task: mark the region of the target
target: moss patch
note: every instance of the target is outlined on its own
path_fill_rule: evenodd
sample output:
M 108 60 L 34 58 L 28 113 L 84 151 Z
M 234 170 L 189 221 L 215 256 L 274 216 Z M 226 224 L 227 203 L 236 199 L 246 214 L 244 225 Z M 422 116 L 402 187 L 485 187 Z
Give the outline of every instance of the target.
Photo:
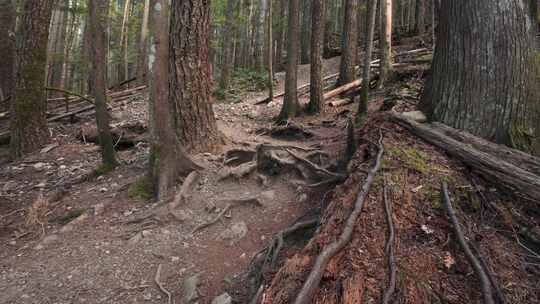
M 147 177 L 143 177 L 139 179 L 136 182 L 131 185 L 128 191 L 129 198 L 145 201 L 149 200 L 153 197 L 154 193 L 153 189 L 152 184 L 148 178 Z

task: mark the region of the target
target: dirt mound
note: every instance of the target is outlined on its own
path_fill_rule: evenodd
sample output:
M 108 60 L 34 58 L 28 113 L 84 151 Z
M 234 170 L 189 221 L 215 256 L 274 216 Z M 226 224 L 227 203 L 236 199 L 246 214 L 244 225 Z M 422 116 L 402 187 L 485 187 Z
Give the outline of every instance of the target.
M 440 200 L 439 188 L 442 181 L 450 183 L 454 206 L 470 243 L 477 249 L 498 283 L 507 303 L 539 303 L 540 295 L 536 285 L 538 270 L 530 267 L 530 253 L 524 250 L 515 233 L 508 233 L 518 225 L 513 215 L 519 214 L 522 220 L 527 213 L 523 205 L 516 206 L 515 201 L 494 189 L 485 186 L 476 178 L 468 175 L 467 170 L 432 147 L 419 141 L 398 126 L 386 121 L 380 116 L 373 120 L 362 130 L 364 142 L 377 142 L 379 125 L 384 132 L 385 152 L 382 169 L 379 173 L 364 205 L 363 211 L 356 223 L 352 240 L 346 247 L 333 257 L 325 271 L 312 303 L 371 303 L 380 301 L 388 283 L 388 267 L 384 249 L 388 232 L 382 196 L 382 187 L 385 180 L 393 210 L 393 219 L 396 233 L 394 247 L 397 270 L 397 287 L 392 299 L 397 303 L 482 303 L 481 289 L 477 278 L 457 242 Z M 358 151 L 349 167 L 351 174 L 344 184 L 334 189 L 330 202 L 322 214 L 321 227 L 305 247 L 286 261 L 272 279 L 269 287 L 263 292 L 262 303 L 293 303 L 318 254 L 339 236 L 368 170 L 372 166 L 371 161 L 364 161 L 366 153 L 373 156 L 375 151 Z M 530 226 L 538 226 L 538 222 L 528 218 Z

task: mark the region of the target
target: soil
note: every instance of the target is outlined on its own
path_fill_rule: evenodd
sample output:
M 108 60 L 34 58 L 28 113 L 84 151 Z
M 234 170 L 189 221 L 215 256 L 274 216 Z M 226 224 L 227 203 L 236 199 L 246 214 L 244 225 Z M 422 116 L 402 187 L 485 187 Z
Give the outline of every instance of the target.
M 259 131 L 270 129 L 281 105 L 281 98 L 266 105 L 253 105 L 265 92 L 246 94 L 239 103 L 215 103 L 214 108 L 219 128 L 227 140 L 218 152 L 196 154 L 192 158 L 204 168 L 186 200 L 175 210 L 175 217 L 147 217 L 161 205 L 148 199 L 139 188 L 147 164 L 148 146 L 144 139 L 132 145 L 119 146 L 118 156 L 123 164 L 114 171 L 97 176 L 93 173 L 99 164 L 98 147 L 81 136 L 82 126 L 92 124 L 92 113 L 80 114 L 77 121 L 64 121 L 50 125 L 52 140 L 49 150 L 35 153 L 15 162 L 2 161 L 0 169 L 0 303 L 167 303 L 167 298 L 154 281 L 157 268 L 162 265 L 160 280 L 176 303 L 182 303 L 184 280 L 199 276 L 199 303 L 208 303 L 227 290 L 235 303 L 249 303 L 254 288 L 248 279 L 255 270 L 263 273 L 263 303 L 290 303 L 310 269 L 316 253 L 338 235 L 375 154 L 373 143 L 377 141 L 379 129 L 383 130 L 385 147 L 384 174 L 391 192 L 397 236 L 395 248 L 398 271 L 398 291 L 395 297 L 400 303 L 476 303 L 481 301 L 477 279 L 453 238 L 451 228 L 438 202 L 439 181 L 448 180 L 466 231 L 493 270 L 509 303 L 539 303 L 538 262 L 517 243 L 512 230 L 519 223 L 538 230 L 538 217 L 523 205 L 516 205 L 512 196 L 492 188 L 486 182 L 471 176 L 466 168 L 388 121 L 380 110 L 387 98 L 396 101 L 398 111 L 413 110 L 423 84 L 426 65 L 401 69 L 395 82 L 385 89 L 371 93 L 370 118 L 365 127 L 357 132 L 359 148 L 348 168 L 349 176 L 343 185 L 309 188 L 294 173 L 286 173 L 261 180 L 257 174 L 238 179 L 219 177 L 230 167 L 225 164 L 226 151 L 250 148 L 260 144 L 284 145 L 324 151 L 335 161 L 341 157 L 346 144 L 347 119 L 355 114 L 355 105 L 326 109 L 319 117 L 300 116 L 293 121 L 314 136 L 301 139 L 276 138 Z M 384 248 L 386 229 L 381 197 L 383 178 L 379 176 L 356 226 L 352 242 L 330 262 L 314 303 L 371 303 L 379 298 L 386 281 Z M 259 269 L 255 266 L 276 233 L 303 219 L 306 214 L 322 213 L 321 225 L 309 242 L 306 238 L 287 243 L 275 266 Z M 139 95 L 112 110 L 113 126 L 139 126 L 129 130 L 146 133 L 146 95 Z M 231 201 L 255 197 L 261 204 L 238 204 L 213 225 L 192 233 L 194 228 L 215 218 Z M 325 74 L 335 73 L 339 66 L 339 57 L 325 60 Z M 299 66 L 299 85 L 309 82 L 309 65 Z M 284 73 L 277 73 L 277 93 L 283 89 Z M 300 96 L 300 103 L 307 103 L 307 96 Z M 396 51 L 415 48 L 397 46 Z M 488 202 L 477 199 L 479 192 Z

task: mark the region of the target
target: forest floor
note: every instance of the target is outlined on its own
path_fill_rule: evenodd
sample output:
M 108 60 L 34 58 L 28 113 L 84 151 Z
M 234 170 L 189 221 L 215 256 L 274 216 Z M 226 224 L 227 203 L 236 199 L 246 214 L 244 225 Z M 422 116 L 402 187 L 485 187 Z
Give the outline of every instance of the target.
M 356 111 L 355 104 L 327 109 L 319 117 L 301 116 L 293 121 L 304 132 L 281 135 L 272 132 L 273 120 L 280 108 L 281 98 L 264 105 L 253 105 L 265 92 L 247 94 L 237 103 L 216 103 L 213 109 L 227 143 L 217 151 L 195 155 L 194 160 L 204 167 L 183 202 L 170 216 L 157 216 L 153 213 L 160 205 L 147 199 L 141 185 L 147 164 L 148 146 L 145 140 L 146 100 L 143 95 L 112 109 L 113 125 L 139 137 L 137 144 L 118 145 L 122 166 L 111 172 L 96 177 L 93 173 L 99 162 L 98 146 L 90 142 L 92 116 L 83 114 L 73 123 L 65 121 L 51 125 L 52 143 L 43 150 L 15 162 L 3 162 L 0 168 L 0 303 L 168 303 L 167 295 L 159 285 L 171 293 L 175 303 L 196 303 L 209 303 L 217 296 L 227 291 L 235 303 L 248 303 L 259 284 L 263 284 L 262 302 L 267 303 L 291 303 L 318 249 L 337 236 L 376 152 L 372 143 L 377 142 L 380 129 L 385 137 L 384 176 L 391 193 L 396 228 L 395 255 L 399 273 L 396 297 L 400 303 L 480 303 L 479 283 L 451 234 L 451 228 L 440 206 L 439 181 L 448 181 L 468 237 L 473 240 L 497 278 L 508 303 L 539 303 L 540 293 L 537 283 L 540 273 L 539 260 L 516 241 L 514 229 L 517 223 L 540 230 L 538 213 L 533 213 L 507 193 L 503 193 L 469 173 L 468 169 L 388 120 L 381 108 L 389 98 L 396 102 L 398 111 L 413 110 L 422 87 L 427 65 L 404 68 L 386 89 L 371 94 L 370 115 L 365 127 L 355 133 L 360 146 L 348 167 L 348 179 L 339 186 L 308 187 L 296 171 L 283 171 L 271 176 L 253 173 L 241 177 L 227 176 L 253 155 L 257 146 L 262 144 L 300 151 L 317 151 L 327 155 L 321 163 L 338 161 L 345 150 L 347 121 Z M 379 299 L 386 280 L 384 245 L 387 231 L 381 199 L 382 177 L 378 177 L 356 226 L 352 241 L 330 262 L 314 303 L 370 303 Z M 287 240 L 275 263 L 261 267 L 261 250 L 270 245 L 276 233 L 296 223 L 320 217 L 320 227 Z M 335 73 L 339 67 L 339 57 L 325 61 L 325 74 Z M 309 81 L 309 65 L 299 66 L 299 85 Z M 283 74 L 277 74 L 279 93 L 283 87 Z M 223 215 L 210 226 L 195 230 L 219 216 Z M 308 96 L 302 95 L 299 100 L 306 104 Z M 261 280 L 252 281 L 260 273 Z M 237 164 L 231 155 L 239 157 Z

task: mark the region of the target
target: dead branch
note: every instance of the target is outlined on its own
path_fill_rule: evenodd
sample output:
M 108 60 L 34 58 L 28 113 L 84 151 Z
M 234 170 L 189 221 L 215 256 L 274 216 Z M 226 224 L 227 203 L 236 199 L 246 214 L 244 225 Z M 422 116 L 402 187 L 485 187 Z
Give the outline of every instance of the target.
M 449 217 L 454 229 L 458 242 L 463 250 L 468 261 L 469 261 L 480 280 L 481 284 L 482 292 L 485 304 L 494 304 L 493 296 L 492 291 L 492 286 L 486 273 L 480 262 L 472 252 L 466 240 L 462 230 L 452 206 L 448 191 L 448 187 L 446 183 L 447 182 L 443 182 L 441 190 L 444 204 Z
M 154 278 L 154 281 L 159 288 L 168 298 L 168 304 L 173 304 L 173 300 L 170 292 L 164 287 L 160 281 L 161 270 L 162 268 L 162 264 L 159 264 Z
M 351 82 L 339 87 L 335 88 L 335 89 L 325 93 L 323 96 L 323 99 L 326 100 L 334 97 L 338 95 L 346 92 L 359 87 L 362 85 L 364 79 L 360 78 Z
M 385 180 L 383 184 L 383 196 L 384 206 L 389 234 L 388 239 L 385 246 L 385 254 L 388 258 L 389 274 L 389 285 L 384 293 L 383 297 L 382 304 L 386 304 L 390 303 L 391 298 L 395 291 L 396 285 L 396 268 L 393 243 L 395 236 L 395 232 L 392 215 L 392 207 L 389 201 L 388 197 L 388 193 Z
M 94 104 L 94 100 L 82 95 L 65 89 L 59 88 L 50 87 L 46 87 L 43 89 L 50 91 L 54 91 L 59 92 L 70 95 L 74 96 L 79 97 L 79 99 L 75 101 L 82 100 L 86 101 L 92 104 Z M 66 98 L 62 99 L 65 100 L 65 99 Z
M 319 254 L 311 271 L 295 300 L 294 304 L 306 304 L 311 303 L 314 293 L 318 287 L 323 275 L 323 273 L 331 258 L 347 244 L 351 239 L 355 224 L 363 208 L 364 202 L 370 189 L 376 175 L 381 166 L 384 151 L 382 131 L 380 131 L 379 145 L 379 149 L 374 167 L 370 171 L 356 199 L 353 211 L 349 216 L 342 232 L 337 241 L 334 242 L 329 245 Z

